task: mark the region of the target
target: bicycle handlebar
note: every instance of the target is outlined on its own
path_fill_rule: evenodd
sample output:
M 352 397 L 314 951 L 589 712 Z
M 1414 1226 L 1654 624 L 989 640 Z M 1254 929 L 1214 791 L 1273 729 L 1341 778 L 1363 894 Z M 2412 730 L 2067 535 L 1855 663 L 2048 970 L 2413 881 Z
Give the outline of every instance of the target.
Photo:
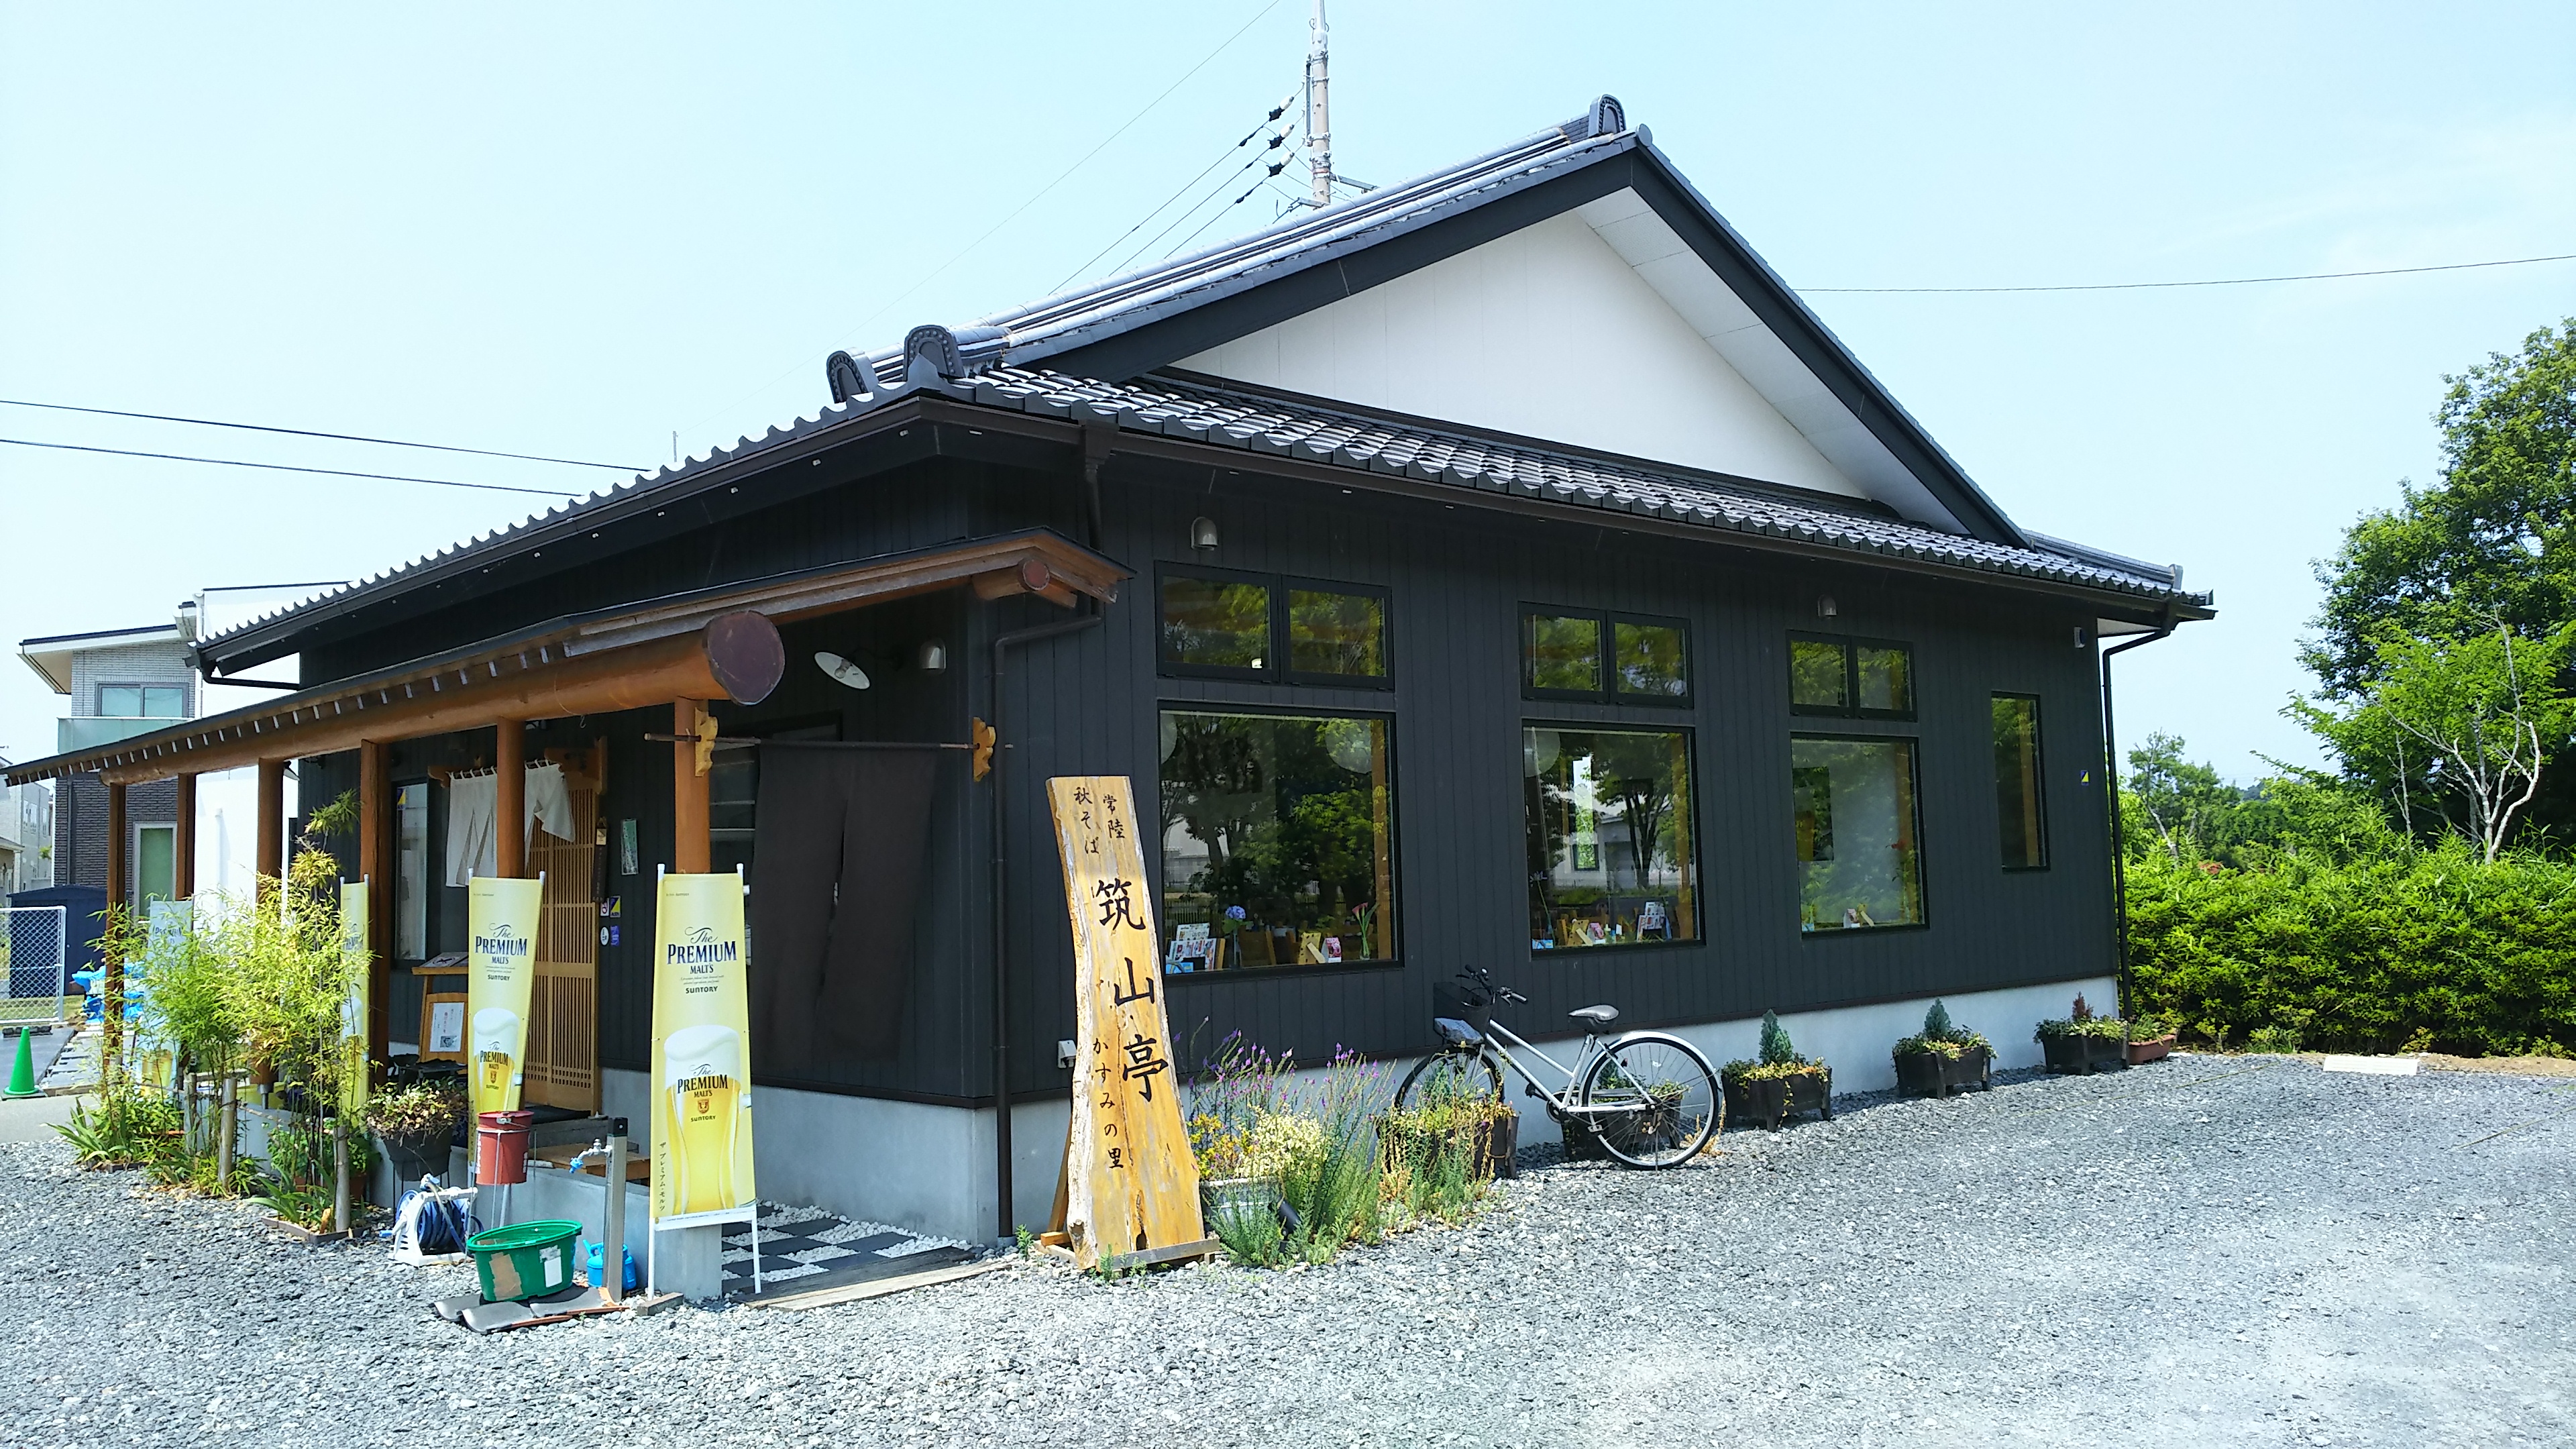
M 1526 1004 L 1530 999 L 1510 988 L 1496 984 L 1487 968 L 1471 965 L 1458 972 L 1457 976 L 1473 985 L 1480 985 L 1492 992 L 1498 1002 Z

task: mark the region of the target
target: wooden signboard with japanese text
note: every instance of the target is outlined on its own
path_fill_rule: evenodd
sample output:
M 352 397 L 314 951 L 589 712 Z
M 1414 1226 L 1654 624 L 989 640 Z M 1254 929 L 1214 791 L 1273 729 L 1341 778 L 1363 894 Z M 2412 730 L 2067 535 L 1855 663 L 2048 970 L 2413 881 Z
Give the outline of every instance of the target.
M 1066 1230 L 1078 1262 L 1087 1269 L 1106 1259 L 1187 1247 L 1204 1242 L 1196 1164 L 1183 1124 L 1178 1077 L 1162 995 L 1159 949 L 1131 784 L 1127 777 L 1057 777 L 1047 781 L 1075 950 L 1077 1051 L 1066 1176 Z

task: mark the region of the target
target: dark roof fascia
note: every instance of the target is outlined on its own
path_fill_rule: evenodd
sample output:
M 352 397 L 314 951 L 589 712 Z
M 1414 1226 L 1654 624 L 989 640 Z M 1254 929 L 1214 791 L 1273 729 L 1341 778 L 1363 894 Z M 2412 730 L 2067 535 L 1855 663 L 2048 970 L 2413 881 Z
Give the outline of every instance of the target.
M 768 508 L 811 489 L 852 482 L 852 473 L 828 468 L 786 490 L 773 485 L 734 500 L 722 491 L 765 473 L 902 430 L 954 399 L 932 394 L 915 394 L 784 437 L 737 449 L 729 458 L 641 482 L 514 530 L 508 530 L 217 636 L 195 646 L 197 665 L 213 683 L 225 672 L 237 671 L 411 615 L 395 605 L 414 604 L 418 613 L 464 601 L 477 591 L 440 593 L 437 586 L 479 578 L 485 569 L 551 548 L 560 550 L 545 573 L 575 566 L 587 558 L 617 554 L 746 512 Z M 935 446 L 927 436 L 917 444 L 866 461 L 861 478 L 932 455 Z M 619 531 L 599 549 L 560 551 L 608 529 Z M 330 631 L 363 609 L 370 615 L 362 626 Z M 686 517 L 654 517 L 688 503 L 700 506 Z M 518 572 L 488 587 L 525 583 L 535 572 Z M 711 507 L 710 496 L 728 501 Z
M 1010 364 L 1111 380 L 1128 380 L 1368 289 L 1624 189 L 1634 189 L 1971 535 L 1989 542 L 2029 548 L 2029 540 L 1654 145 L 1642 126 L 1607 143 L 1572 151 L 1551 163 L 1427 205 L 1420 216 L 1317 246 L 1308 252 L 1073 332 L 1010 347 Z
M 1645 533 L 1721 548 L 1733 547 L 1859 570 L 1877 570 L 1971 585 L 1979 589 L 2079 600 L 2102 615 L 2145 622 L 2212 620 L 2216 610 L 2193 600 L 2153 598 L 2076 582 L 1972 567 L 1890 553 L 1864 553 L 1790 538 L 1719 530 L 1651 515 L 1615 511 L 1423 480 L 1327 461 L 1309 461 L 1273 453 L 1245 454 L 1242 450 L 1193 440 L 1122 430 L 1116 446 L 1119 454 L 1188 465 L 1194 468 L 1213 467 L 1459 506 L 1466 504 L 1575 526 Z
M 1149 378 L 1184 383 L 1232 394 L 1274 400 L 1285 406 L 1377 424 L 1392 424 L 1454 435 L 1462 435 L 1561 458 L 1580 459 L 1688 482 L 1697 482 L 1778 499 L 1808 508 L 1911 523 L 1892 507 L 1872 498 L 1832 493 L 1581 446 L 1543 438 L 1383 408 L 1358 409 L 1329 398 L 1204 374 L 1177 367 L 1158 368 Z

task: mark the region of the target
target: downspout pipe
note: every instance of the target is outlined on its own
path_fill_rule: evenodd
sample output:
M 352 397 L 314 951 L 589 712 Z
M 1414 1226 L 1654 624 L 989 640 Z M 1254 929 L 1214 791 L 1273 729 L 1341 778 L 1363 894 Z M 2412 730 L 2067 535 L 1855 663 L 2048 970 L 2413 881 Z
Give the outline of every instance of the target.
M 2152 633 L 2100 650 L 2100 682 L 2106 758 L 2106 778 L 2114 902 L 2115 941 L 2121 1016 L 2125 1019 L 2130 1009 L 2131 965 L 2125 885 L 2125 833 L 2121 800 L 2121 771 L 2114 723 L 2112 657 L 2128 650 L 2159 641 L 2173 634 L 2176 624 L 2169 616 Z

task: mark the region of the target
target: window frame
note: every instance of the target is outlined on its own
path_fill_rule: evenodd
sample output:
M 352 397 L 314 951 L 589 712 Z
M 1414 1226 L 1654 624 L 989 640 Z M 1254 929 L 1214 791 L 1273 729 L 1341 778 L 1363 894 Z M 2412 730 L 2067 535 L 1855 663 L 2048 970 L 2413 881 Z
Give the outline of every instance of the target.
M 1915 646 L 1909 641 L 1793 630 L 1787 635 L 1792 647 L 1789 652 L 1790 714 L 1801 717 L 1916 722 L 1920 716 L 1919 688 Z M 1839 707 L 1799 703 L 1795 696 L 1794 645 L 1802 642 L 1834 645 L 1842 652 L 1845 705 Z M 1861 706 L 1859 652 L 1865 648 L 1900 650 L 1906 657 L 1906 680 L 1909 707 L 1902 710 L 1869 709 Z
M 1697 815 L 1701 802 L 1697 766 L 1697 728 L 1683 721 L 1655 721 L 1650 727 L 1629 722 L 1532 717 L 1525 715 L 1519 721 L 1519 735 L 1525 749 L 1528 731 L 1542 729 L 1581 734 L 1673 735 L 1681 739 L 1683 761 L 1690 798 L 1687 825 L 1691 847 L 1685 868 L 1692 885 L 1694 935 L 1653 941 L 1638 940 L 1592 945 L 1537 948 L 1534 936 L 1527 957 L 1534 962 L 1571 955 L 1706 947 L 1711 940 L 1707 877 L 1698 858 L 1702 842 Z M 1522 911 L 1528 912 L 1530 882 L 1524 880 Z M 1523 825 L 1523 850 L 1526 859 L 1528 823 L 1525 813 Z
M 1391 587 L 1278 573 L 1160 561 L 1155 570 L 1154 650 L 1158 676 L 1391 691 L 1395 688 Z M 1173 659 L 1164 648 L 1162 604 L 1166 582 L 1174 579 L 1215 583 L 1259 585 L 1268 591 L 1266 664 L 1258 668 L 1199 664 Z M 1375 599 L 1379 610 L 1379 651 L 1384 671 L 1376 675 L 1351 675 L 1290 668 L 1292 623 L 1289 596 L 1293 590 Z
M 1392 954 L 1366 960 L 1243 967 L 1218 971 L 1160 972 L 1165 984 L 1242 980 L 1256 981 L 1345 972 L 1402 971 L 1406 963 L 1404 933 L 1410 914 L 1403 907 L 1404 883 L 1397 713 L 1393 707 L 1377 708 L 1234 702 L 1201 698 L 1157 698 L 1152 709 L 1158 732 L 1165 713 L 1236 715 L 1289 719 L 1356 719 L 1382 724 L 1387 778 L 1388 824 L 1387 868 L 1388 892 L 1397 902 L 1395 929 L 1387 935 Z M 1158 930 L 1157 948 L 1167 959 L 1176 926 L 1164 905 L 1170 889 L 1164 877 L 1164 854 L 1159 836 L 1146 854 L 1148 873 L 1154 891 Z M 1155 776 L 1156 818 L 1160 819 L 1162 783 L 1159 757 Z
M 2053 854 L 2048 821 L 2044 734 L 2040 696 L 2035 693 L 2005 690 L 1990 691 L 1990 720 L 1992 701 L 2008 699 L 2026 701 L 2031 707 L 2031 760 L 2030 783 L 2034 798 L 2031 817 L 2037 832 L 2037 864 L 2001 862 L 2001 870 L 2013 873 L 2045 872 L 2052 867 Z M 2001 801 L 1998 797 L 1998 860 L 2002 857 Z
M 1520 654 L 1518 670 L 1522 699 L 1540 702 L 1572 702 L 1686 710 L 1696 707 L 1691 625 L 1687 619 L 1610 609 L 1563 607 L 1525 601 L 1518 605 L 1516 647 Z M 1591 690 L 1544 688 L 1534 685 L 1533 618 L 1588 618 L 1597 625 L 1601 686 Z M 1620 623 L 1674 629 L 1681 635 L 1682 692 L 1672 696 L 1623 691 L 1619 686 L 1615 631 Z
M 184 719 L 188 717 L 188 692 L 185 684 L 171 682 L 105 681 L 94 685 L 94 707 L 101 718 Z M 130 715 L 108 715 L 104 695 L 111 690 L 134 690 L 137 696 L 136 707 L 138 712 Z M 150 713 L 149 694 L 154 691 L 166 691 L 177 695 L 177 707 L 170 715 L 155 715 Z
M 1810 928 L 1801 923 L 1796 933 L 1804 940 L 1846 936 L 1865 937 L 1888 932 L 1929 930 L 1932 924 L 1929 875 L 1924 858 L 1928 852 L 1923 825 L 1923 741 L 1919 735 L 1896 733 L 1842 733 L 1814 730 L 1792 731 L 1791 782 L 1788 798 L 1792 870 L 1806 863 L 1795 860 L 1796 805 L 1794 744 L 1799 740 L 1885 745 L 1900 744 L 1907 747 L 1911 836 L 1915 859 L 1915 887 L 1920 919 L 1912 922 L 1894 922 L 1855 927 Z M 1798 883 L 1798 894 L 1803 895 L 1803 880 Z

